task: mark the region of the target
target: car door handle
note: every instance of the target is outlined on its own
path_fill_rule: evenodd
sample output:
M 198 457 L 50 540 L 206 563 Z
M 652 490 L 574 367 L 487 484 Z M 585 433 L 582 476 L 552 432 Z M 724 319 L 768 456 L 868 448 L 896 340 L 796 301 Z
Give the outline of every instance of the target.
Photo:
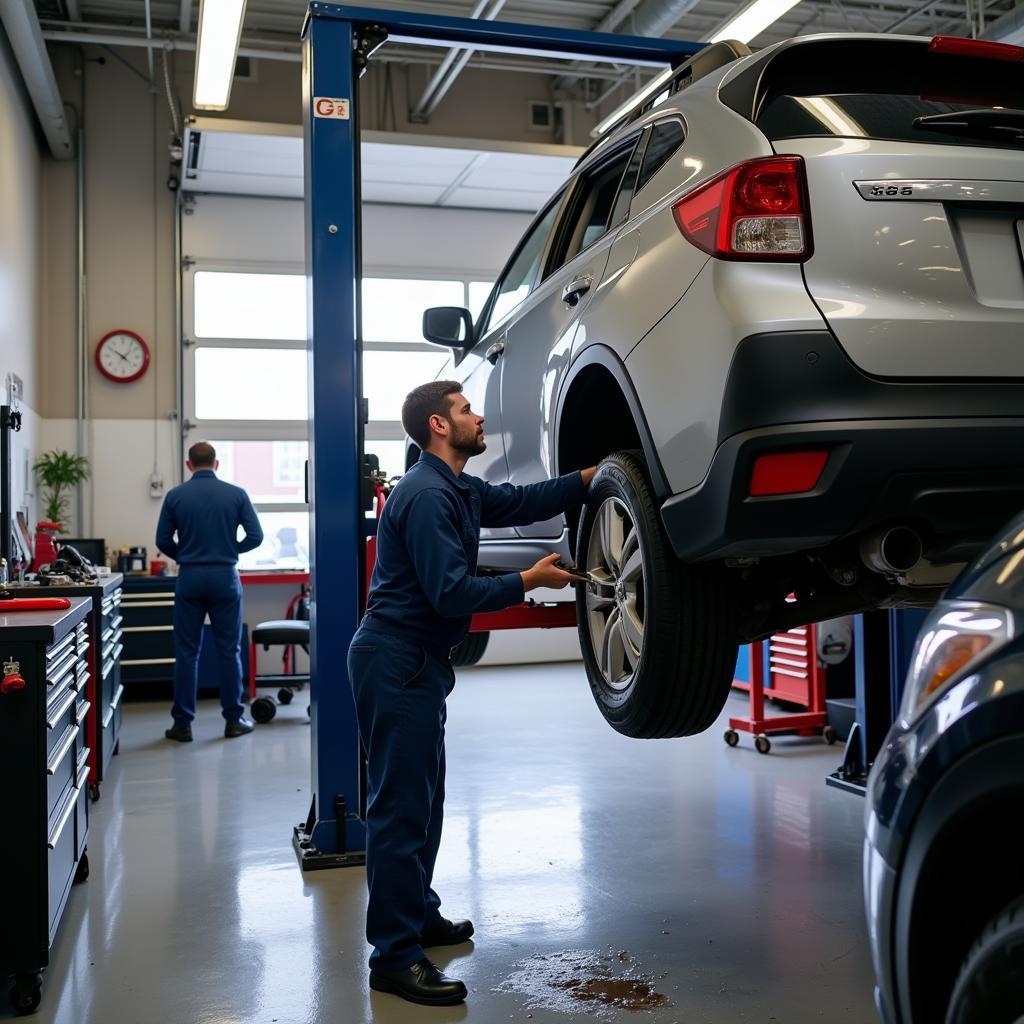
M 505 340 L 499 340 L 487 348 L 485 356 L 488 362 L 494 365 L 505 350 Z
M 570 308 L 574 308 L 579 302 L 581 297 L 591 289 L 593 279 L 591 274 L 584 274 L 572 280 L 562 289 L 562 301 Z

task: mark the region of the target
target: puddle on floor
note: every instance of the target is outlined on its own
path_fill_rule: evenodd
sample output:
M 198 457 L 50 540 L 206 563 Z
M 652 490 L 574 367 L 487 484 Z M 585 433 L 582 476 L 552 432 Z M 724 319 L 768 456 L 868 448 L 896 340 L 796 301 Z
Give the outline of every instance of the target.
M 670 1005 L 666 996 L 656 991 L 654 979 L 643 972 L 627 950 L 603 952 L 588 950 L 569 950 L 529 957 L 516 963 L 514 971 L 496 991 L 516 993 L 526 997 L 528 1010 L 546 1010 L 578 1015 L 581 1009 L 598 1017 L 607 1018 L 616 1010 L 649 1011 Z

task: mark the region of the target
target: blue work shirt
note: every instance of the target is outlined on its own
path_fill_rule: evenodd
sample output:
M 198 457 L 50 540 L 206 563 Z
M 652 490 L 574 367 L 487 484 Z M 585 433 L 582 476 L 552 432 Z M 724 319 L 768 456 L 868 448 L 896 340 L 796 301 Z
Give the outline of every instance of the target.
M 211 468 L 195 471 L 191 479 L 171 489 L 165 497 L 158 522 L 156 541 L 158 549 L 182 565 L 198 564 L 235 566 L 241 553 L 257 548 L 263 542 L 263 532 L 249 497 L 243 489 L 218 479 Z M 240 541 L 236 538 L 239 524 L 243 527 L 246 536 Z
M 480 527 L 513 527 L 548 519 L 584 502 L 586 490 L 579 472 L 529 486 L 493 485 L 467 474 L 456 476 L 442 459 L 424 452 L 388 496 L 378 526 L 376 557 L 364 623 L 369 628 L 408 637 L 431 649 L 445 651 L 465 639 L 473 613 L 500 610 L 524 600 L 523 582 L 519 572 L 489 577 L 476 577 Z

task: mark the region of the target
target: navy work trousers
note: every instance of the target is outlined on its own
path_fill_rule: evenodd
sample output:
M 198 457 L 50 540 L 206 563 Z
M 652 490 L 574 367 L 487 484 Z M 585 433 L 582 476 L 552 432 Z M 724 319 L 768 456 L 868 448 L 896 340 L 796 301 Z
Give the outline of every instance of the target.
M 440 920 L 440 899 L 432 888 L 433 871 L 442 833 L 445 772 L 444 740 L 447 698 L 456 680 L 449 660 L 404 637 L 359 627 L 349 648 L 348 665 L 361 736 L 368 755 L 366 863 L 369 892 L 366 935 L 374 950 L 370 958 L 371 969 L 402 970 L 426 956 L 418 939 L 423 930 Z
M 229 564 L 181 565 L 176 585 L 173 621 L 175 653 L 173 720 L 180 725 L 189 725 L 195 717 L 199 658 L 205 616 L 209 615 L 217 650 L 220 673 L 220 695 L 223 717 L 228 720 L 238 720 L 242 715 L 242 666 L 241 659 L 242 591 L 237 569 Z

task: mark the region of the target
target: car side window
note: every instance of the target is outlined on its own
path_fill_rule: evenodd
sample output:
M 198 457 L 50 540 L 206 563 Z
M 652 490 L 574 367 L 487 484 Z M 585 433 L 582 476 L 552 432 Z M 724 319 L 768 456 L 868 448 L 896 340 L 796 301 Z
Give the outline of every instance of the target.
M 562 224 L 558 248 L 560 257 L 551 266 L 551 271 L 563 265 L 605 234 L 616 222 L 613 215 L 620 210 L 619 199 L 624 189 L 632 196 L 632 184 L 625 181 L 639 138 L 639 134 L 627 144 L 593 169 L 582 175 L 575 188 L 569 210 Z
M 552 231 L 561 202 L 561 194 L 550 203 L 545 212 L 534 224 L 521 243 L 519 248 L 496 285 L 489 307 L 485 309 L 483 319 L 476 333 L 477 337 L 483 337 L 492 325 L 498 322 L 527 296 L 536 282 L 548 239 Z
M 640 192 L 682 144 L 684 140 L 684 131 L 680 122 L 672 120 L 655 125 L 651 133 L 643 160 L 643 165 L 636 184 L 635 192 Z
M 635 192 L 642 162 L 650 133 L 646 133 L 640 140 L 633 151 L 630 161 L 623 176 L 616 201 L 609 222 L 609 227 L 614 227 L 628 219 L 632 198 Z

